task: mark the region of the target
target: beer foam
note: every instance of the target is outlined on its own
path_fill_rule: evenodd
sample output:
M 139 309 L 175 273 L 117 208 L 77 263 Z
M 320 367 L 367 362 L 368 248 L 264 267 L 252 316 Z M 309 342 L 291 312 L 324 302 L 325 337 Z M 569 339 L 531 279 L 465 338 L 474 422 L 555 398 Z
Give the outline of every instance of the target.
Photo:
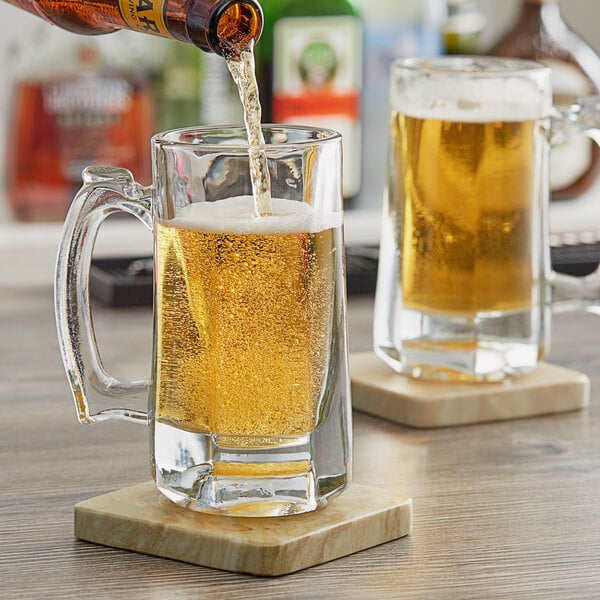
M 453 81 L 451 76 L 432 77 L 415 82 L 392 82 L 390 101 L 391 109 L 406 115 L 417 118 L 450 121 L 480 123 L 499 121 L 511 122 L 533 120 L 551 115 L 552 104 L 550 94 L 543 93 L 530 81 L 517 77 L 506 77 L 502 79 L 488 80 L 484 78 L 475 78 L 469 81 Z
M 176 218 L 164 223 L 169 226 L 216 233 L 251 234 L 268 234 L 315 233 L 342 225 L 342 212 L 324 215 L 320 214 L 310 205 L 302 202 L 275 198 L 271 198 L 272 215 L 259 217 L 255 216 L 253 198 L 249 196 L 240 196 L 212 202 L 199 202 L 190 204 L 179 210 Z

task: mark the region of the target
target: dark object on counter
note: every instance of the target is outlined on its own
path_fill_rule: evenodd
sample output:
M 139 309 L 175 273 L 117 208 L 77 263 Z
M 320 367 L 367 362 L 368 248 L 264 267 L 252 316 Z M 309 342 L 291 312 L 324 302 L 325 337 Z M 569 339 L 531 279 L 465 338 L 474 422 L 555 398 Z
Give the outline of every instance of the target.
M 153 258 L 145 257 L 93 259 L 90 274 L 90 294 L 96 299 L 109 306 L 139 306 L 152 304 L 153 282 Z M 348 296 L 374 294 L 376 285 L 378 258 L 378 248 L 370 246 L 350 246 L 346 250 L 347 286 Z M 594 243 L 561 246 L 551 248 L 551 259 L 553 268 L 558 272 L 579 276 L 585 276 L 593 272 L 600 262 L 600 242 Z
M 109 306 L 139 306 L 152 304 L 153 282 L 153 262 L 151 257 L 136 257 L 132 258 L 106 258 L 93 260 L 90 272 L 90 293 L 92 297 Z M 378 249 L 374 247 L 350 247 L 346 249 L 347 279 L 348 295 L 372 294 L 375 290 L 377 270 Z
M 352 296 L 368 294 L 374 294 L 376 285 L 379 248 L 370 246 L 350 246 L 346 248 L 346 268 L 347 290 L 348 295 Z
M 558 272 L 578 276 L 585 276 L 594 272 L 600 263 L 600 242 L 594 243 L 586 243 L 571 245 L 564 245 L 551 248 L 551 261 L 553 269 Z
M 153 288 L 153 259 L 148 257 L 138 257 L 134 258 L 117 258 L 93 259 L 90 271 L 90 293 L 92 297 L 107 305 L 116 307 L 150 305 L 152 304 Z

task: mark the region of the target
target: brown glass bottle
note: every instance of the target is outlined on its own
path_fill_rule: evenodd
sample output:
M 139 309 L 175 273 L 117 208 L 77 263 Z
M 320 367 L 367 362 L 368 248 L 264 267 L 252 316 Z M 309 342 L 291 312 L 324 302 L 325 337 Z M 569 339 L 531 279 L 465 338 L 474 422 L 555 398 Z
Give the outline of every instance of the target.
M 120 29 L 128 29 L 175 39 L 193 44 L 202 50 L 222 55 L 236 54 L 258 39 L 261 33 L 263 20 L 261 7 L 256 0 L 6 0 L 11 3 L 24 9 L 64 29 L 81 34 L 101 34 Z
M 599 93 L 600 87 L 600 57 L 580 38 L 568 28 L 561 16 L 558 0 L 523 0 L 520 16 L 513 29 L 490 50 L 491 55 L 525 58 L 545 63 L 552 68 L 552 80 L 555 106 L 560 109 L 568 108 L 578 97 Z M 595 182 L 600 174 L 600 154 L 596 145 L 585 138 L 575 138 L 563 146 L 553 149 L 551 160 L 552 200 L 578 197 Z

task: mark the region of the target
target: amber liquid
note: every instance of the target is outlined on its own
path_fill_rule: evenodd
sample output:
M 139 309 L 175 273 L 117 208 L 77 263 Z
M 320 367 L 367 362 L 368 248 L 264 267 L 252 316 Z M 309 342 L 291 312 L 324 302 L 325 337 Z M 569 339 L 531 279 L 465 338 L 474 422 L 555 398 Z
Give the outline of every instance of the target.
M 265 142 L 261 126 L 261 107 L 256 77 L 253 47 L 238 54 L 227 58 L 227 65 L 237 87 L 242 105 L 249 147 L 249 158 L 250 172 L 256 216 L 267 216 L 271 214 L 270 197 L 270 184 L 267 157 L 264 150 Z
M 97 79 L 90 89 L 90 82 L 64 79 L 19 84 L 15 96 L 16 115 L 12 122 L 7 154 L 7 177 L 9 202 L 16 217 L 23 220 L 62 220 L 76 191 L 81 185 L 81 172 L 87 165 L 96 164 L 128 168 L 140 183 L 147 185 L 151 179 L 151 160 L 148 140 L 153 132 L 153 110 L 149 86 L 116 78 L 107 80 Z
M 398 168 L 391 170 L 390 191 L 398 220 L 396 226 L 401 240 L 403 305 L 414 310 L 465 315 L 498 311 L 526 310 L 531 306 L 536 266 L 534 237 L 538 226 L 533 217 L 536 212 L 536 164 L 541 150 L 542 134 L 538 121 L 469 123 L 419 119 L 395 113 L 393 131 L 393 156 Z
M 334 303 L 335 276 L 334 249 L 336 229 L 327 229 L 313 233 L 235 233 L 204 231 L 200 219 L 197 227 L 158 223 L 156 228 L 157 248 L 156 420 L 192 432 L 239 436 L 288 436 L 306 434 L 314 429 L 328 371 Z M 247 222 L 254 220 L 248 198 Z

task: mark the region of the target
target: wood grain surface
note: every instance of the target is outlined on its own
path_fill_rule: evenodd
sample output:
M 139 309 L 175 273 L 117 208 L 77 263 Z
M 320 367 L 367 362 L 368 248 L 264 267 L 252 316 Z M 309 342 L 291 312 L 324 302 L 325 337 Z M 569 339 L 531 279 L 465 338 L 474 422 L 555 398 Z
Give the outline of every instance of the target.
M 563 314 L 555 319 L 552 362 L 583 371 L 592 379 L 591 405 L 583 411 L 554 416 L 434 430 L 415 430 L 356 413 L 354 478 L 357 483 L 379 486 L 414 499 L 414 528 L 411 536 L 284 577 L 270 579 L 230 573 L 76 541 L 73 535 L 73 505 L 81 500 L 149 479 L 148 438 L 145 427 L 116 422 L 87 426 L 78 425 L 57 349 L 50 287 L 0 289 L 0 464 L 3 470 L 0 488 L 0 599 L 147 598 L 151 599 L 358 598 L 464 599 L 477 598 L 598 598 L 600 591 L 600 317 L 584 313 Z M 151 338 L 151 315 L 149 309 L 112 309 L 96 307 L 94 317 L 107 368 L 123 378 L 147 376 Z M 350 302 L 351 348 L 356 351 L 370 348 L 371 297 Z
M 261 518 L 248 518 L 205 514 L 183 508 L 163 496 L 156 488 L 155 481 L 151 481 L 119 489 L 75 504 L 75 535 L 80 539 L 115 548 L 120 548 L 234 572 L 268 576 L 284 575 L 337 559 L 409 535 L 412 524 L 412 500 L 407 497 L 392 497 L 388 491 L 380 488 L 351 483 L 341 495 L 321 509 L 299 515 Z
M 418 380 L 397 374 L 372 351 L 351 353 L 350 366 L 353 410 L 363 412 L 401 424 L 421 428 L 432 428 L 500 421 L 509 419 L 530 417 L 579 410 L 589 405 L 590 379 L 582 372 L 541 361 L 532 372 L 496 383 L 450 382 L 435 382 Z

